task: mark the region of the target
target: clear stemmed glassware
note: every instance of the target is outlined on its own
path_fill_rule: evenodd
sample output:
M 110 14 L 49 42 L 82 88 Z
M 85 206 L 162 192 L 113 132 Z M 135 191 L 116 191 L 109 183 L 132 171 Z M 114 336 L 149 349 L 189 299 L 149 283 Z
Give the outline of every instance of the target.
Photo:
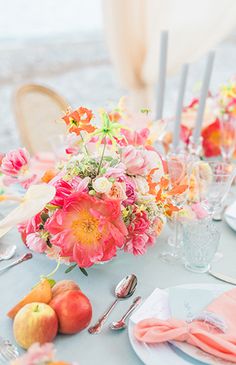
M 167 161 L 169 180 L 169 191 L 171 199 L 173 204 L 180 209 L 183 208 L 188 198 L 188 193 L 189 181 L 191 170 L 192 161 L 190 155 L 182 153 L 178 154 L 174 153 L 170 153 L 167 157 Z M 179 218 L 178 212 L 173 213 L 173 219 L 172 223 L 173 227 L 173 231 L 172 235 L 168 239 L 168 250 L 161 253 L 160 258 L 164 261 L 170 263 L 178 262 L 181 258 L 182 238 L 182 228 Z
M 219 210 L 223 203 L 230 189 L 232 183 L 235 176 L 236 171 L 231 164 L 223 162 L 218 161 L 214 161 L 206 162 L 200 161 L 194 164 L 194 173 L 196 178 L 198 190 L 199 200 L 207 210 L 212 217 Z
M 231 162 L 233 154 L 235 150 L 236 146 L 236 118 L 229 115 L 225 114 L 221 117 L 220 122 L 220 146 L 221 152 L 224 162 L 229 163 Z

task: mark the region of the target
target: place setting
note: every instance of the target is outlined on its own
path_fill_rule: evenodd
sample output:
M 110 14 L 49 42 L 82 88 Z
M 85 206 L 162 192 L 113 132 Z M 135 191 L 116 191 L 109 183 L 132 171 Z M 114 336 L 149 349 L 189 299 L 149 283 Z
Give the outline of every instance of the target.
M 117 349 L 114 365 L 121 363 L 155 365 L 182 365 L 186 364 L 231 365 L 236 363 L 236 274 L 232 274 L 233 250 L 236 240 L 236 80 L 234 76 L 212 92 L 210 86 L 217 52 L 211 50 L 206 54 L 203 74 L 197 97 L 186 103 L 186 91 L 193 63 L 184 62 L 180 68 L 174 114 L 167 117 L 165 112 L 169 44 L 173 35 L 171 31 L 161 30 L 159 42 L 159 64 L 155 94 L 156 107 L 151 109 L 148 105 L 133 111 L 128 98 L 123 97 L 114 104 L 91 108 L 80 102 L 76 108 L 72 108 L 52 92 L 40 87 L 40 95 L 52 96 L 58 107 L 65 106 L 54 120 L 60 133 L 49 133 L 51 126 L 41 133 L 46 135 L 42 151 L 35 151 L 36 142 L 27 141 L 0 154 L 0 288 L 3 297 L 0 301 L 0 364 L 19 365 L 89 365 L 89 361 L 105 364 L 112 360 L 112 353 Z M 37 88 L 28 85 L 26 92 L 32 96 Z

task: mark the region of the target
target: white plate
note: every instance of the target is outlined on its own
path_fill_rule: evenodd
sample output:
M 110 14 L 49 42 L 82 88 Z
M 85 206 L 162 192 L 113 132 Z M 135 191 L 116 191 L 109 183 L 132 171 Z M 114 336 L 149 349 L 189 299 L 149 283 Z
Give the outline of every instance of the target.
M 225 220 L 228 225 L 235 231 L 236 231 L 236 219 L 230 217 L 226 215 L 225 216 Z
M 181 365 L 192 364 L 196 365 L 205 364 L 229 364 L 229 363 L 210 357 L 203 352 L 198 350 L 187 344 L 178 344 L 178 347 L 166 343 L 154 345 L 148 345 L 137 341 L 133 335 L 133 330 L 134 324 L 131 317 L 128 328 L 129 338 L 131 344 L 138 357 L 147 365 Z M 205 300 L 203 295 L 199 296 L 199 303 L 196 303 L 196 298 L 198 295 L 188 295 L 189 304 L 194 308 L 204 308 L 209 302 L 210 297 L 210 301 L 215 297 L 232 287 L 230 285 L 216 284 L 188 284 L 166 289 L 170 296 L 173 292 L 176 299 L 174 309 L 176 318 L 186 319 L 184 311 L 183 298 L 183 293 L 191 290 L 191 294 L 195 291 L 201 290 L 206 293 Z
M 229 206 L 226 210 L 224 215 L 226 223 L 235 231 L 236 231 L 236 218 L 233 218 L 232 215 L 232 211 L 236 210 L 236 202 L 235 202 Z

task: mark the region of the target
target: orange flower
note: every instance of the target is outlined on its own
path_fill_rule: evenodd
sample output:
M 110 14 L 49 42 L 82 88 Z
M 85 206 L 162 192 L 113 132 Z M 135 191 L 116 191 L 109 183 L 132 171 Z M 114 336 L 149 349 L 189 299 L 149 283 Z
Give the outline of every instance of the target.
M 187 190 L 188 186 L 189 185 L 178 185 L 180 186 L 173 187 L 168 193 L 168 195 L 176 195 L 181 194 Z
M 173 203 L 168 202 L 170 203 L 168 203 L 164 206 L 165 210 L 165 214 L 170 217 L 171 217 L 174 212 L 178 212 L 180 209 L 172 204 Z
M 41 181 L 45 183 L 49 183 L 56 175 L 58 172 L 58 171 L 53 169 L 49 169 L 48 171 L 47 169 L 41 179 Z
M 63 119 L 67 125 L 70 133 L 74 132 L 78 135 L 79 135 L 81 131 L 85 131 L 89 133 L 93 133 L 95 131 L 95 127 L 90 124 L 91 118 L 92 120 L 93 115 L 92 111 L 86 108 L 82 107 L 81 107 L 74 111 L 75 112 L 67 113 L 63 118 Z
M 157 172 L 158 168 L 153 168 L 155 169 L 152 169 L 149 173 L 147 177 L 147 182 L 149 186 L 149 193 L 153 195 L 156 195 L 156 189 L 157 183 L 156 183 L 152 181 L 152 177 L 156 170 Z
M 220 123 L 218 119 L 216 119 L 214 123 L 210 124 L 208 127 L 204 128 L 202 132 L 203 142 L 204 155 L 207 157 L 211 157 L 216 156 L 220 154 Z

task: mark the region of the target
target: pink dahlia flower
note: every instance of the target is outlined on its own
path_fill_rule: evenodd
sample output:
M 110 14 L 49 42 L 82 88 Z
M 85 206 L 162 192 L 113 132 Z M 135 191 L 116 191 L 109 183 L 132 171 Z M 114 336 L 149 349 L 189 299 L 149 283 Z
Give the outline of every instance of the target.
M 90 179 L 91 178 L 87 177 L 83 179 L 76 177 L 69 182 L 67 182 L 62 179 L 58 180 L 53 184 L 56 189 L 56 193 L 54 198 L 51 202 L 51 204 L 58 206 L 63 206 L 64 204 L 65 199 L 69 197 L 72 193 L 77 192 L 82 192 L 86 191 Z
M 26 237 L 26 243 L 27 247 L 33 251 L 38 252 L 36 253 L 41 253 L 45 252 L 47 248 L 47 244 L 45 239 L 43 236 L 43 232 L 41 231 L 37 231 L 39 232 L 28 234 Z
M 22 239 L 25 244 L 27 245 L 26 240 L 27 235 L 31 234 L 32 233 L 36 233 L 40 228 L 40 224 L 42 223 L 41 214 L 42 213 L 39 213 L 29 220 L 20 224 L 17 226 L 18 230 L 21 234 Z
M 28 152 L 25 148 L 19 148 L 18 150 L 14 150 L 8 153 L 3 157 L 1 165 L 1 169 L 2 173 L 8 176 L 17 176 L 21 173 L 26 171 L 30 160 L 30 156 Z
M 135 191 L 135 184 L 131 181 L 126 181 L 126 193 L 127 199 L 123 201 L 123 205 L 126 206 L 131 205 L 135 202 L 137 195 Z
M 52 244 L 61 248 L 61 256 L 70 257 L 70 262 L 75 262 L 81 267 L 88 267 L 99 261 L 106 261 L 112 258 L 116 253 L 117 247 L 121 248 L 124 244 L 127 233 L 127 229 L 121 217 L 120 201 L 114 200 L 102 200 L 82 192 L 72 194 L 65 200 L 63 208 L 56 211 L 52 217 L 47 222 L 45 228 L 53 235 L 50 241 Z
M 147 213 L 145 212 L 139 212 L 141 213 L 136 213 L 135 217 L 131 222 L 128 228 L 129 233 L 134 234 L 143 234 L 147 231 L 150 226 L 150 222 L 148 219 Z
M 135 255 L 140 255 L 144 254 L 147 250 L 147 248 L 151 243 L 152 245 L 152 238 L 148 235 L 144 233 L 140 235 L 138 234 L 133 235 L 130 239 L 126 244 L 124 248 L 125 251 L 131 253 Z

